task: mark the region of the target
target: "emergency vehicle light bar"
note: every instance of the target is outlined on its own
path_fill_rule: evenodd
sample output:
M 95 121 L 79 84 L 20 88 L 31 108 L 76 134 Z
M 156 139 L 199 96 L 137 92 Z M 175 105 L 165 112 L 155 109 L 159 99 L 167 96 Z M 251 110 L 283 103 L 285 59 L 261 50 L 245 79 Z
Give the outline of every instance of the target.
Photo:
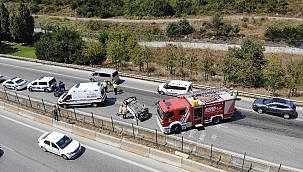
M 16 77 L 12 77 L 10 80 L 16 79 L 18 77 L 14 76 Z
M 101 82 L 99 81 L 97 84 L 97 86 L 101 86 Z
M 41 77 L 37 79 L 40 80 L 44 78 L 44 76 L 41 76 Z
M 75 87 L 78 88 L 79 88 L 80 84 L 80 82 L 78 82 Z

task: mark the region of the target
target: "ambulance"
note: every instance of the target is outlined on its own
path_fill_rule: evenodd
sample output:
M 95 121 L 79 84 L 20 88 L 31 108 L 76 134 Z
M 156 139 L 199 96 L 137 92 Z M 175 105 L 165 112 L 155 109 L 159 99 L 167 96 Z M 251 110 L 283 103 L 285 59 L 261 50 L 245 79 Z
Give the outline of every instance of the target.
M 90 82 L 88 83 L 78 83 L 71 88 L 68 92 L 61 95 L 58 100 L 58 105 L 64 107 L 62 108 L 67 108 L 73 106 L 90 106 L 97 107 L 101 105 L 105 104 L 107 97 L 105 90 L 104 90 L 102 82 Z

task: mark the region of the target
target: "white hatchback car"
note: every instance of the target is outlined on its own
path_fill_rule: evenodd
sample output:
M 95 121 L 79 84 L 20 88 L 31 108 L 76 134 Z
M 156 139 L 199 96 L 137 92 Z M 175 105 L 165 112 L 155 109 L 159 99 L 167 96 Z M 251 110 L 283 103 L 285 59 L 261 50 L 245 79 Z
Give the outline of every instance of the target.
M 71 159 L 77 156 L 81 151 L 81 145 L 78 141 L 74 140 L 67 136 L 63 134 L 56 132 L 46 132 L 41 136 L 39 137 L 38 142 L 39 147 L 42 148 L 43 151 L 47 152 L 47 151 L 58 155 L 62 157 L 67 160 L 67 159 Z
M 27 81 L 26 81 L 22 79 L 17 77 L 13 77 L 13 78 L 7 80 L 2 83 L 3 87 L 16 90 L 21 90 L 27 87 Z

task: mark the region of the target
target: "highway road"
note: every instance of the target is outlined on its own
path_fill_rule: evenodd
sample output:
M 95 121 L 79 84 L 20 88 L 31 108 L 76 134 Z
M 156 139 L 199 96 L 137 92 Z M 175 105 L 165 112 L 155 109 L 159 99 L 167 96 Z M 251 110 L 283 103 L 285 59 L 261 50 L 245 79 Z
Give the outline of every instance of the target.
M 203 127 L 189 130 L 176 135 L 176 136 L 195 141 L 207 145 L 235 152 L 244 155 L 257 158 L 271 162 L 301 169 L 303 169 L 303 131 L 303 108 L 298 107 L 298 111 L 299 115 L 297 119 L 286 120 L 280 117 L 263 114 L 259 114 L 251 110 L 252 99 L 240 97 L 236 104 L 237 110 L 233 119 L 224 122 L 218 125 L 207 125 Z M 159 83 L 150 82 L 129 78 L 121 77 L 122 81 L 119 85 L 120 94 L 115 96 L 112 92 L 108 93 L 108 101 L 105 106 L 96 108 L 89 107 L 83 108 L 76 108 L 79 110 L 89 112 L 106 117 L 112 117 L 113 119 L 136 124 L 132 119 L 122 119 L 115 115 L 122 101 L 129 96 L 135 96 L 150 109 L 153 116 L 146 121 L 138 123 L 139 126 L 159 130 L 156 121 L 155 113 L 156 109 L 155 102 L 168 97 L 168 96 L 159 95 L 156 90 Z M 0 73 L 7 78 L 17 76 L 30 81 L 34 80 L 41 76 L 54 76 L 57 80 L 61 80 L 65 82 L 67 88 L 71 87 L 78 82 L 88 82 L 89 76 L 91 72 L 41 64 L 0 58 Z M 34 98 L 46 101 L 55 104 L 58 99 L 50 93 L 36 92 L 32 93 L 26 90 L 18 91 L 18 94 L 29 95 Z M 111 85 L 108 89 L 112 90 Z
M 123 172 L 127 171 L 140 172 L 145 171 L 162 172 L 166 171 L 167 172 L 173 171 L 180 172 L 184 172 L 185 170 L 148 158 L 113 147 L 72 134 L 28 119 L 2 110 L 0 110 L 0 144 L 1 148 L 0 153 L 0 171 L 20 172 L 35 171 L 51 172 L 60 171 L 68 171 L 79 172 L 88 171 L 92 172 L 94 171 L 98 172 L 102 171 L 115 172 Z M 43 152 L 37 143 L 37 138 L 47 131 L 57 131 L 65 134 L 80 142 L 82 145 L 82 151 L 74 160 L 65 160 L 61 157 L 47 152 Z

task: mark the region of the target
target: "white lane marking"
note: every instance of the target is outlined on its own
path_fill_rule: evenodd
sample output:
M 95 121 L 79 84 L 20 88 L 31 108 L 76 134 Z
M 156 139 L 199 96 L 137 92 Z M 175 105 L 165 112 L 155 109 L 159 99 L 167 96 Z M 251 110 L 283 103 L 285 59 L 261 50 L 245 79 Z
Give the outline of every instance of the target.
M 9 147 L 2 144 L 0 144 L 0 147 L 3 147 L 11 151 L 15 151 L 13 149 Z
M 118 159 L 125 162 L 132 164 L 145 169 L 148 170 L 156 172 L 162 172 L 160 171 L 155 169 L 141 164 L 135 162 L 121 157 L 111 154 L 107 152 L 102 151 L 92 147 L 85 145 L 84 146 L 94 151 L 98 152 L 102 154 L 104 154 L 108 156 L 112 157 L 116 159 Z
M 188 138 L 192 138 L 195 133 L 195 132 L 192 128 L 189 133 Z
M 212 134 L 212 137 L 210 137 L 214 140 L 216 140 L 217 136 L 218 138 L 217 134 Z
M 155 169 L 138 163 L 124 158 L 118 156 L 113 154 L 108 153 L 89 146 L 87 145 L 81 144 L 84 146 L 96 152 L 98 152 L 105 155 L 109 156 L 122 161 L 132 164 L 145 169 L 148 170 L 155 172 L 162 172 L 160 171 Z M 14 122 L 24 126 L 40 132 L 45 133 L 46 131 L 29 125 L 13 119 L 0 114 L 0 118 L 1 117 Z M 11 150 L 11 151 L 15 151 L 14 150 L 6 146 L 2 146 L 4 147 Z

